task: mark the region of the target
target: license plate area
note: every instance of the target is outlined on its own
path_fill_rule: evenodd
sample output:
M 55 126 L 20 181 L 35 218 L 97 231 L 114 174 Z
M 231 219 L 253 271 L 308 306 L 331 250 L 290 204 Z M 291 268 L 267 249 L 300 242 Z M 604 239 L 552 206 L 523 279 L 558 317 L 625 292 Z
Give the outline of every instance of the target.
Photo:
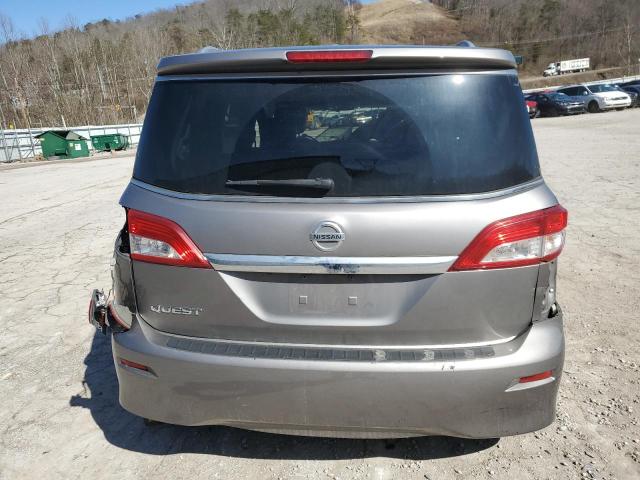
M 265 322 L 294 325 L 349 326 L 376 326 L 394 324 L 422 298 L 432 283 L 434 276 L 424 275 L 340 275 L 306 274 L 240 273 L 222 273 L 224 280 L 243 303 L 258 317 Z

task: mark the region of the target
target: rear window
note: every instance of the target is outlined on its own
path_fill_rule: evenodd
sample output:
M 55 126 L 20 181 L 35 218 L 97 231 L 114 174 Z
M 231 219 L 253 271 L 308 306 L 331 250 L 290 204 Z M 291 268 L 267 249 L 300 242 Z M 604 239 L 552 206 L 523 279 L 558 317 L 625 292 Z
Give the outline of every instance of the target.
M 213 194 L 328 197 L 437 195 L 485 192 L 517 185 L 540 176 L 533 136 L 517 78 L 509 74 L 447 74 L 418 76 L 365 78 L 360 77 L 247 80 L 172 80 L 156 82 L 145 121 L 134 170 L 134 178 L 153 185 L 179 192 Z

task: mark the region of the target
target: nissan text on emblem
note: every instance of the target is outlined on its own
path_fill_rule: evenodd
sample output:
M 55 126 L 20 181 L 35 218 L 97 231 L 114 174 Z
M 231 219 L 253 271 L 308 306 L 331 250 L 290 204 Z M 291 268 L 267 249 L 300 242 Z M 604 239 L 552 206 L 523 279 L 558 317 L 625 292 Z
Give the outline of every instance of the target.
M 310 235 L 310 239 L 317 248 L 323 251 L 332 251 L 338 248 L 345 239 L 345 234 L 340 226 L 334 222 L 326 221 L 319 224 Z

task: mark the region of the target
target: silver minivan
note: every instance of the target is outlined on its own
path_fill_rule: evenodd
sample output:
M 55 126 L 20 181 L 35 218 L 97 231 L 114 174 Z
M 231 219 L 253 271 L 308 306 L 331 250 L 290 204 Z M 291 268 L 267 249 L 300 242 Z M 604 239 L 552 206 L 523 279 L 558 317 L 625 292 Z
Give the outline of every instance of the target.
M 342 437 L 394 437 L 435 434 L 484 439 L 539 430 L 553 422 L 564 354 L 562 315 L 556 299 L 557 258 L 563 248 L 567 214 L 543 180 L 513 56 L 507 51 L 465 46 L 450 47 L 344 46 L 275 48 L 222 51 L 213 49 L 161 59 L 130 182 L 120 200 L 127 217 L 114 246 L 112 295 L 93 292 L 89 320 L 102 331 L 111 333 L 122 407 L 146 419 L 180 425 L 228 425 L 262 431 Z

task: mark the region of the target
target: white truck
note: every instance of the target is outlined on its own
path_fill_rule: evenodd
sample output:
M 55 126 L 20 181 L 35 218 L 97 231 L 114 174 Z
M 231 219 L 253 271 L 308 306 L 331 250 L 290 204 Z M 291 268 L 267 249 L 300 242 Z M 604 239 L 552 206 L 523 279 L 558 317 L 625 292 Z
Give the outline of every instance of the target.
M 543 73 L 543 76 L 552 76 L 570 73 L 580 72 L 588 70 L 590 67 L 590 58 L 582 58 L 580 59 L 574 59 L 550 63 Z

